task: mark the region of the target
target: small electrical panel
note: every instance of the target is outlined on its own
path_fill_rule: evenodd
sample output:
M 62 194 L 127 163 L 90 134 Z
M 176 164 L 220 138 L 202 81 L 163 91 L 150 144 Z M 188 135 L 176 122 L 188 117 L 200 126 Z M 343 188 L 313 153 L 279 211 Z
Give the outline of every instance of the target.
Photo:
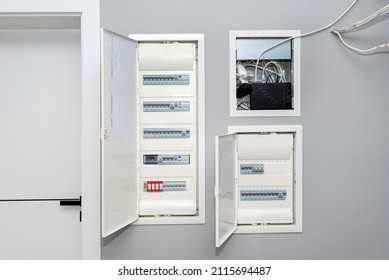
M 216 210 L 216 243 L 218 248 L 233 232 L 242 233 L 302 232 L 302 186 L 301 182 L 302 138 L 302 126 L 263 126 L 245 127 L 229 127 L 230 134 L 216 137 L 216 184 L 215 188 Z
M 300 32 L 295 30 L 263 30 L 261 31 L 230 31 L 230 114 L 235 117 L 264 116 L 296 116 L 300 115 L 300 40 L 297 38 Z
M 204 207 L 204 126 L 204 37 L 200 34 L 131 35 L 127 38 L 104 30 L 104 62 L 105 66 L 103 86 L 104 90 L 104 138 L 103 147 L 105 151 L 104 172 L 106 186 L 116 191 L 116 195 L 108 196 L 108 192 L 104 191 L 103 199 L 112 209 L 106 211 L 105 217 L 112 215 L 123 225 L 127 210 L 132 213 L 129 217 L 138 224 L 161 224 L 204 223 Z M 129 197 L 136 206 L 127 207 L 130 203 L 118 201 Z

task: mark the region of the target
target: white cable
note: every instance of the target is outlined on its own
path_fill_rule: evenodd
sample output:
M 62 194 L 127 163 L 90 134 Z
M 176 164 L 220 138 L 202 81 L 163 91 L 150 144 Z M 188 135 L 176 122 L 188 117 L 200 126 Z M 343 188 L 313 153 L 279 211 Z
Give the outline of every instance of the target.
M 334 25 L 337 21 L 338 21 L 353 7 L 357 0 L 354 0 L 350 6 L 336 19 L 328 25 L 322 28 L 308 32 L 304 34 L 298 35 L 291 37 L 285 39 L 269 47 L 260 53 L 256 62 L 255 75 L 254 74 L 255 82 L 257 81 L 257 69 L 259 62 L 260 59 L 262 55 L 271 49 L 288 41 L 291 40 L 308 36 L 319 32 L 327 29 Z
M 386 14 L 389 13 L 389 4 L 367 17 L 345 28 L 341 29 L 334 29 L 337 31 L 341 34 L 344 33 L 353 31 L 358 28 L 363 27 L 363 26 L 375 21 L 376 20 L 380 18 Z
M 258 70 L 259 69 L 263 71 L 269 72 L 269 73 L 278 75 L 279 76 L 285 81 L 285 79 L 284 75 L 281 77 L 278 72 L 276 72 L 270 69 L 264 69 L 264 67 L 258 66 Z M 250 67 L 255 68 L 255 64 L 247 64 L 246 67 Z
M 276 61 L 268 61 L 263 67 L 263 71 L 272 71 L 268 68 L 269 64 L 270 66 L 273 65 L 277 71 L 278 72 L 274 71 L 274 72 L 279 78 L 280 76 L 281 82 L 285 82 L 285 76 L 284 78 L 283 73 L 281 65 Z
M 382 48 L 389 47 L 389 45 L 388 43 L 384 44 L 381 44 L 371 48 L 367 49 L 360 49 L 352 46 L 346 43 L 343 39 L 341 35 L 337 30 L 333 30 L 332 33 L 336 34 L 339 38 L 343 45 L 344 45 L 348 48 L 354 51 L 365 54 L 371 52 L 380 48 Z
M 350 45 L 346 43 L 343 39 L 341 34 L 353 31 L 375 21 L 386 14 L 389 13 L 389 4 L 367 17 L 345 28 L 341 29 L 335 29 L 330 33 L 336 34 L 339 38 L 343 45 L 350 49 L 359 53 L 365 54 L 381 48 L 389 47 L 389 44 L 380 44 L 374 47 L 367 49 L 360 49 Z

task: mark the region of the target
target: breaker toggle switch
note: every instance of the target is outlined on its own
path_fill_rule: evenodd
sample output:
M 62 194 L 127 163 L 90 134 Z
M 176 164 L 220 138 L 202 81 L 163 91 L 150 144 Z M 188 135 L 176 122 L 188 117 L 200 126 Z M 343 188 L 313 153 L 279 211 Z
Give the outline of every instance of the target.
M 153 192 L 172 191 L 185 191 L 186 189 L 186 182 L 184 181 L 148 181 L 144 182 L 144 191 L 149 192 Z
M 150 192 L 162 192 L 163 188 L 163 181 L 148 181 L 144 183 L 144 187 L 145 191 Z

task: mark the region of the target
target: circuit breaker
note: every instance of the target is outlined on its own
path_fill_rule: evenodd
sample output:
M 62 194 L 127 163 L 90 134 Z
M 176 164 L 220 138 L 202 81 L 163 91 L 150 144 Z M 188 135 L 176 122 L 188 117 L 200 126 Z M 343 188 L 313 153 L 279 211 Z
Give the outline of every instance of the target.
M 302 230 L 301 193 L 302 189 L 301 180 L 301 150 L 302 130 L 300 126 L 272 127 L 230 127 L 230 134 L 216 137 L 216 182 L 215 187 L 216 209 L 216 243 L 218 248 L 232 233 L 293 232 L 298 232 Z
M 230 31 L 230 115 L 235 117 L 262 116 L 296 116 L 300 115 L 300 40 L 298 37 L 300 32 L 296 30 L 261 30 L 259 31 Z
M 204 159 L 203 127 L 204 121 L 204 88 L 203 35 L 132 35 L 126 38 L 108 31 L 103 31 L 104 52 L 103 59 L 105 65 L 103 73 L 104 83 L 103 107 L 104 153 L 103 181 L 105 186 L 103 196 L 104 211 L 103 225 L 107 236 L 115 228 L 134 221 L 138 224 L 159 224 L 204 223 L 204 166 L 200 164 Z M 113 216 L 120 221 L 117 225 L 110 225 Z

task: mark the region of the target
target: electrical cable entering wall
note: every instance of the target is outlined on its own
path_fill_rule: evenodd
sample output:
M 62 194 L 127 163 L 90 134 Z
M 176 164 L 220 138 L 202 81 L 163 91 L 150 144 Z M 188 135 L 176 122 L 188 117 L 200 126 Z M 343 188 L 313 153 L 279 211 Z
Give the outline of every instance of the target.
M 367 17 L 345 28 L 341 29 L 335 29 L 330 32 L 338 36 L 343 45 L 352 50 L 359 53 L 366 54 L 381 48 L 389 47 L 389 44 L 387 43 L 380 44 L 376 46 L 372 47 L 368 49 L 360 49 L 353 46 L 345 42 L 341 34 L 343 34 L 351 32 L 355 32 L 356 30 L 361 28 L 371 23 L 375 24 L 377 20 L 381 18 L 385 15 L 389 13 L 389 4 Z

